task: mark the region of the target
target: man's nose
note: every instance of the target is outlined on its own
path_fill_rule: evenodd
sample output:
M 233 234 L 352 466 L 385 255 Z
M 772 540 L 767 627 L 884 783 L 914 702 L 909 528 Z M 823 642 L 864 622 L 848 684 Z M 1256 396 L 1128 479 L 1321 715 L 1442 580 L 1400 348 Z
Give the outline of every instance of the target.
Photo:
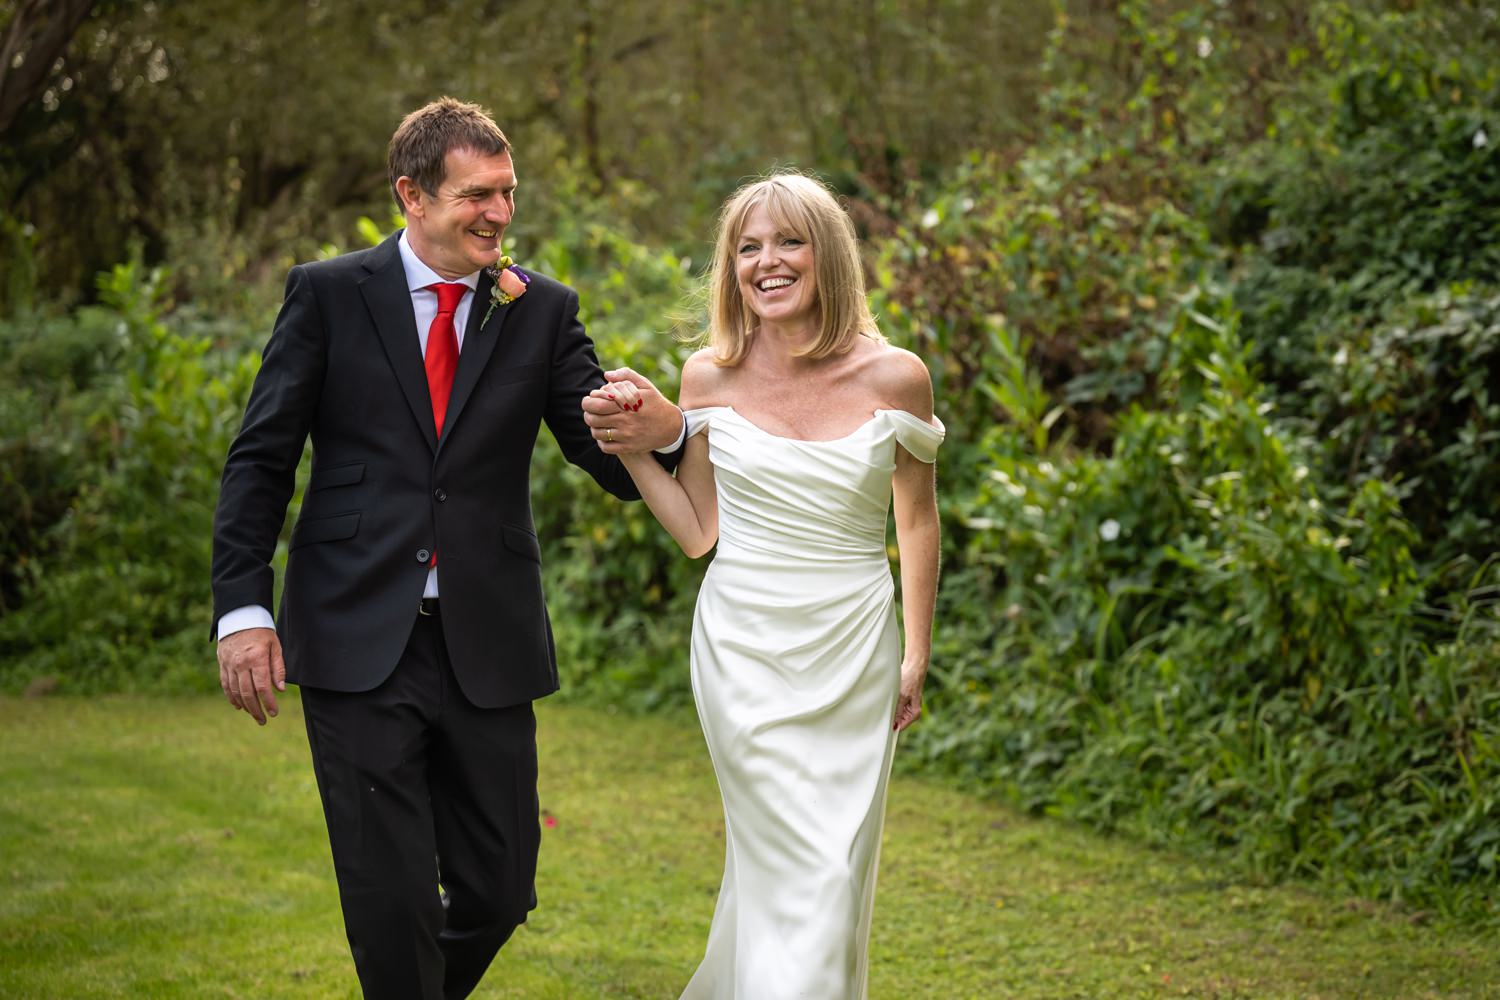
M 508 201 L 504 197 L 493 199 L 486 208 L 485 215 L 487 219 L 504 224 L 508 223 L 514 210 Z

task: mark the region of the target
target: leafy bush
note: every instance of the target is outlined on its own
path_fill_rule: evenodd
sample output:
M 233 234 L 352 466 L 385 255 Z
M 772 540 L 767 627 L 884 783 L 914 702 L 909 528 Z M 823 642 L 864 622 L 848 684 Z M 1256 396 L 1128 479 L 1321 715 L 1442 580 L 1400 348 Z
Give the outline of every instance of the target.
M 1417 539 L 1390 487 L 1371 480 L 1340 514 L 1323 505 L 1307 465 L 1314 448 L 1273 423 L 1223 300 L 1199 295 L 1177 310 L 1171 338 L 1180 357 L 1161 388 L 1175 407 L 1132 410 L 1120 421 L 1111 456 L 1039 451 L 1025 421 L 996 428 L 985 439 L 987 479 L 975 493 L 950 501 L 958 550 L 943 589 L 929 724 L 913 732 L 914 761 L 1005 792 L 1026 805 L 1167 843 L 1232 847 L 1245 871 L 1259 874 L 1320 873 L 1361 883 L 1363 890 L 1428 904 L 1456 888 L 1497 885 L 1490 828 L 1500 795 L 1494 702 L 1496 619 L 1493 592 L 1471 608 L 1465 628 L 1453 631 L 1423 612 L 1412 546 Z M 1430 836 L 1435 821 L 1448 823 L 1438 842 Z
M 206 587 L 213 507 L 219 471 L 257 364 L 255 355 L 211 354 L 212 340 L 191 328 L 173 328 L 162 315 L 164 273 L 133 264 L 118 266 L 101 281 L 102 309 L 83 314 L 74 331 L 83 347 L 74 362 L 99 388 L 88 411 L 62 423 L 63 434 L 84 435 L 92 445 L 60 454 L 51 489 L 39 495 L 67 498 L 66 513 L 46 529 L 45 555 L 27 562 L 24 605 L 0 620 L 0 683 L 12 688 L 26 678 L 52 674 L 73 691 L 127 688 L 205 688 L 213 679 L 205 665 L 209 600 Z M 42 326 L 39 341 L 16 346 L 11 360 L 49 356 L 46 367 L 58 371 L 57 356 L 74 357 L 66 348 L 40 342 L 49 330 Z M 38 424 L 11 446 L 23 452 L 47 449 L 45 424 Z M 106 315 L 119 346 L 102 354 L 93 353 Z
M 973 439 L 1012 410 L 1016 400 L 996 397 L 1019 342 L 1026 342 L 1025 360 L 1037 379 L 1035 391 L 1064 406 L 1049 421 L 1083 443 L 1107 441 L 1111 413 L 1150 390 L 1157 357 L 1136 336 L 1163 307 L 1182 271 L 1211 262 L 1206 229 L 1176 207 L 1164 192 L 1143 191 L 1132 205 L 1114 199 L 1100 176 L 1114 176 L 1110 148 L 1087 154 L 1072 149 L 1062 152 L 1036 151 L 1011 168 L 995 157 L 973 158 L 947 181 L 916 193 L 907 203 L 891 207 L 893 232 L 878 243 L 873 296 L 884 331 L 929 360 L 946 404 L 944 416 L 958 439 Z
M 537 448 L 532 474 L 532 506 L 544 556 L 544 584 L 553 621 L 565 694 L 648 708 L 688 700 L 687 637 L 698 586 L 707 562 L 688 560 L 642 504 L 618 502 L 562 458 L 560 450 L 544 439 Z M 671 398 L 677 398 L 682 363 L 689 351 L 676 334 L 699 325 L 682 311 L 695 285 L 688 262 L 671 253 L 642 246 L 589 210 L 589 202 L 574 202 L 581 208 L 532 248 L 525 259 L 580 291 L 581 315 L 604 368 L 634 367 Z
M 1460 555 L 1478 563 L 1496 549 L 1492 491 L 1485 486 L 1500 464 L 1499 415 L 1489 387 L 1496 384 L 1494 277 L 1500 270 L 1500 82 L 1493 68 L 1462 52 L 1452 55 L 1356 19 L 1335 21 L 1349 47 L 1330 72 L 1305 87 L 1334 101 L 1331 116 L 1283 115 L 1281 141 L 1261 143 L 1218 167 L 1204 197 L 1218 237 L 1239 255 L 1234 296 L 1256 369 L 1274 390 L 1283 415 L 1329 441 L 1314 469 L 1333 497 L 1345 497 L 1373 478 L 1398 484 L 1407 513 L 1422 532 L 1422 562 L 1436 567 Z
M 0 324 L 0 506 L 7 514 L 0 526 L 0 613 L 15 607 L 34 561 L 49 552 L 48 531 L 65 513 L 110 443 L 92 415 L 108 407 L 114 384 L 108 375 L 125 349 L 117 314 L 106 308 L 85 308 L 67 317 L 25 310 Z
M 1390 317 L 1370 328 L 1324 338 L 1335 350 L 1328 363 L 1312 372 L 1303 387 L 1318 406 L 1308 417 L 1325 443 L 1322 458 L 1329 480 L 1347 490 L 1373 480 L 1393 483 L 1423 540 L 1423 561 L 1440 567 L 1461 556 L 1470 568 L 1500 550 L 1500 514 L 1495 505 L 1495 484 L 1500 481 L 1500 287 L 1457 286 L 1390 308 Z

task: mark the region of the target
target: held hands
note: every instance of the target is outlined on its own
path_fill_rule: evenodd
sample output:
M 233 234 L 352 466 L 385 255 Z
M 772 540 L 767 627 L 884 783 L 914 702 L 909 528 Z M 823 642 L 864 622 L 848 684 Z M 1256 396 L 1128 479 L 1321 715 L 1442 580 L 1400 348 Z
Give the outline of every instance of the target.
M 606 383 L 581 400 L 584 418 L 601 450 L 612 455 L 642 453 L 669 446 L 679 437 L 682 427 L 682 412 L 658 391 L 649 380 L 627 367 L 606 372 Z
M 277 717 L 279 710 L 274 692 L 285 690 L 285 666 L 278 637 L 273 628 L 252 628 L 229 635 L 219 641 L 217 647 L 221 686 L 228 700 L 235 708 L 249 713 L 259 725 L 265 725 L 268 717 Z
M 609 400 L 614 404 L 610 412 L 639 412 L 645 403 L 640 392 L 632 382 L 621 381 L 619 382 L 609 382 L 589 393 L 592 398 Z
M 920 717 L 922 709 L 922 691 L 927 671 L 926 664 L 915 664 L 903 662 L 901 670 L 900 688 L 893 723 L 893 729 L 899 732 L 913 724 Z

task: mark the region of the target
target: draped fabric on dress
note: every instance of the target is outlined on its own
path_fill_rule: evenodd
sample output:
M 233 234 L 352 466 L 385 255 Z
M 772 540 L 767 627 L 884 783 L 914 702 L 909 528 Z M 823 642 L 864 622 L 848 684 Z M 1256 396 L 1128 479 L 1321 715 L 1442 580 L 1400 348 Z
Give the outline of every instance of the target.
M 702 964 L 682 994 L 685 1000 L 861 1000 L 866 996 L 867 952 L 887 784 L 895 738 L 892 727 L 902 653 L 885 538 L 897 444 L 925 463 L 934 461 L 945 431 L 903 410 L 879 410 L 855 432 L 833 441 L 800 441 L 767 433 L 728 406 L 686 411 L 690 434 L 707 430 L 719 505 L 719 542 L 698 598 L 691 643 L 691 670 L 695 699 L 725 808 L 725 871 Z

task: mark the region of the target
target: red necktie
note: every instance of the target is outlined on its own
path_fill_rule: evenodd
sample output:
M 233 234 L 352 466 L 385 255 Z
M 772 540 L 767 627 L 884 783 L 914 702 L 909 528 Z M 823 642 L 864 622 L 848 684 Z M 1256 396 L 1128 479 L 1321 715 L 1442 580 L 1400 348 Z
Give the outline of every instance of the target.
M 468 287 L 461 283 L 436 283 L 425 287 L 435 292 L 438 298 L 438 311 L 429 328 L 425 356 L 425 367 L 437 435 L 441 438 L 453 380 L 457 367 L 459 351 L 454 318 L 457 307 Z

